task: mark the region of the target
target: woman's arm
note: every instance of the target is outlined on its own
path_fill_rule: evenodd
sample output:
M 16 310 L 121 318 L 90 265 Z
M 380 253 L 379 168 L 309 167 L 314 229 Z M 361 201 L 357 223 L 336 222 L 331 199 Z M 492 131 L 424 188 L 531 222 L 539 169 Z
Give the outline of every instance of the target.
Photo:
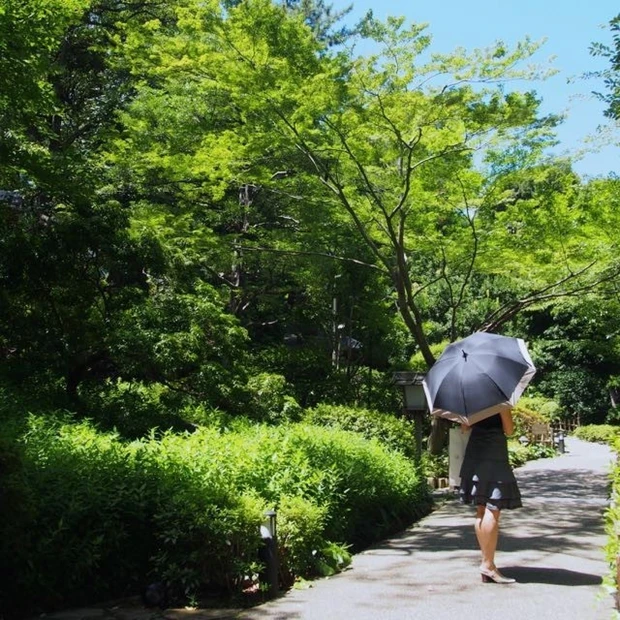
M 512 435 L 515 429 L 514 421 L 512 416 L 512 412 L 510 408 L 507 408 L 500 411 L 501 420 L 504 433 L 508 436 Z

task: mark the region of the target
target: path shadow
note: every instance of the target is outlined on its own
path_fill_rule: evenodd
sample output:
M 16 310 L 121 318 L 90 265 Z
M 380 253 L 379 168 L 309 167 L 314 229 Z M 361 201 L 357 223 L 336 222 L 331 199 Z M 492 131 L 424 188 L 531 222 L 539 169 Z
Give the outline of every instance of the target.
M 450 553 L 455 559 L 460 552 L 467 558 L 467 554 L 478 549 L 471 525 L 460 527 L 436 527 L 431 530 L 417 531 L 401 538 L 393 538 L 378 546 L 372 547 L 364 551 L 364 555 L 378 555 L 409 556 L 419 553 Z M 581 553 L 590 552 L 593 544 L 592 536 L 596 536 L 598 532 L 593 528 L 587 534 L 583 524 L 560 530 L 556 527 L 554 534 L 550 536 L 548 530 L 526 536 L 513 536 L 508 527 L 500 532 L 500 552 L 519 552 L 556 553 L 560 551 L 577 556 Z
M 504 574 L 515 579 L 520 583 L 538 583 L 551 585 L 570 586 L 585 586 L 600 585 L 602 582 L 602 576 L 564 569 L 555 568 L 533 567 L 508 567 L 502 566 L 501 571 Z
M 524 498 L 524 503 L 530 498 L 544 499 L 550 503 L 566 501 L 581 501 L 587 505 L 593 496 L 600 503 L 604 503 L 608 489 L 608 481 L 606 477 L 596 475 L 591 471 L 579 469 L 565 469 L 560 471 L 546 470 L 519 471 L 516 476 Z

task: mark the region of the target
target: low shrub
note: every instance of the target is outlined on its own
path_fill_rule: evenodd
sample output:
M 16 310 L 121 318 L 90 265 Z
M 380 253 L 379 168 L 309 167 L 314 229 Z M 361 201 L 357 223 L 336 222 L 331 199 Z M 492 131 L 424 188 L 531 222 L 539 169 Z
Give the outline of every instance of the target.
M 556 449 L 553 445 L 538 443 L 531 443 L 526 446 L 528 456 L 527 460 L 534 460 L 542 458 L 551 458 L 557 455 Z
M 20 468 L 20 495 L 29 499 L 27 512 L 18 524 L 11 520 L 0 522 L 0 539 L 6 539 L 12 526 L 20 541 L 20 548 L 13 553 L 3 547 L 0 564 L 7 573 L 2 585 L 10 584 L 15 596 L 12 601 L 17 604 L 34 602 L 45 610 L 67 603 L 78 604 L 96 597 L 102 598 L 113 594 L 124 594 L 139 587 L 140 577 L 145 575 L 148 555 L 154 547 L 145 497 L 150 487 L 145 479 L 134 470 L 125 449 L 116 436 L 100 434 L 87 423 L 76 424 L 67 414 L 57 413 L 46 418 L 29 415 L 25 431 L 12 446 Z
M 515 425 L 515 430 L 514 434 L 517 436 L 529 436 L 531 429 L 534 424 L 549 424 L 551 420 L 537 410 L 532 407 L 536 404 L 531 400 L 521 399 L 513 409 L 512 412 Z
M 152 438 L 130 445 L 137 468 L 154 487 L 153 513 L 151 519 L 156 544 L 150 552 L 150 575 L 166 583 L 179 600 L 198 598 L 205 591 L 210 593 L 235 592 L 248 574 L 255 573 L 260 544 L 259 533 L 266 505 L 265 500 L 250 488 L 245 491 L 236 488 L 217 456 L 222 436 L 216 429 L 200 429 L 190 435 L 165 434 L 159 441 Z
M 251 400 L 246 415 L 251 418 L 256 420 L 274 423 L 279 423 L 298 420 L 301 416 L 302 409 L 293 396 L 291 388 L 282 375 L 270 373 L 261 373 L 248 379 L 247 388 Z
M 138 381 L 113 380 L 109 379 L 101 383 L 84 383 L 80 389 L 80 395 L 84 408 L 96 421 L 101 430 L 116 431 L 125 439 L 135 439 L 146 436 L 154 427 L 163 431 L 170 429 L 181 431 L 190 429 L 188 424 L 177 412 L 182 404 L 178 393 L 159 383 L 145 383 Z
M 330 542 L 325 539 L 323 534 L 327 512 L 326 508 L 318 505 L 314 501 L 298 496 L 282 496 L 278 505 L 278 541 L 280 576 L 283 585 L 290 586 L 298 576 L 330 576 L 340 571 L 351 563 L 351 557 L 346 545 Z
M 28 609 L 9 611 L 35 613 L 138 592 L 147 582 L 162 581 L 178 601 L 195 600 L 205 593 L 237 592 L 254 575 L 259 574 L 260 525 L 266 508 L 277 509 L 284 581 L 337 571 L 349 561 L 348 545 L 357 550 L 380 537 L 404 527 L 430 510 L 431 500 L 424 480 L 413 463 L 399 452 L 354 432 L 299 423 L 279 426 L 246 425 L 227 432 L 203 427 L 184 435 L 167 432 L 126 443 L 115 433 L 102 433 L 87 421 L 77 422 L 72 415 L 58 412 L 24 417 L 19 423 L 0 418 L 2 445 L 0 492 L 9 499 L 20 520 L 11 515 L 0 522 L 0 563 L 3 588 L 12 593 L 11 601 L 27 603 Z
M 534 443 L 523 445 L 516 439 L 509 439 L 508 444 L 508 448 L 509 460 L 511 467 L 515 468 L 524 465 L 527 461 L 543 458 L 550 458 L 556 456 L 556 451 L 553 446 L 546 444 Z
M 521 405 L 531 411 L 536 412 L 538 418 L 536 421 L 552 422 L 563 419 L 565 416 L 565 412 L 555 400 L 539 395 L 535 395 L 533 396 L 523 396 L 517 404 L 517 408 Z
M 164 581 L 173 597 L 184 601 L 205 589 L 233 591 L 245 573 L 252 572 L 260 544 L 259 527 L 266 504 L 256 494 L 241 494 L 201 455 L 188 450 L 181 437 L 166 433 L 162 442 L 152 438 L 126 444 L 114 433 L 102 434 L 87 422 L 78 423 L 67 414 L 28 416 L 26 429 L 13 445 L 18 465 L 12 465 L 20 480 L 11 489 L 25 499 L 18 524 L 13 518 L 0 522 L 0 562 L 3 586 L 12 596 L 3 610 L 8 614 L 33 613 L 136 593 L 151 581 Z M 17 547 L 7 543 L 11 540 L 20 542 Z
M 518 440 L 514 439 L 508 439 L 508 448 L 509 462 L 512 468 L 520 467 L 526 463 L 528 459 L 528 451 L 526 446 L 521 444 Z
M 23 431 L 23 423 L 14 420 L 10 422 L 2 424 L 0 428 L 0 606 L 1 614 L 8 614 L 20 607 L 21 602 L 14 599 L 13 593 L 22 591 L 22 585 L 27 579 L 27 573 L 19 573 L 16 569 L 26 567 L 31 535 L 30 526 L 33 522 L 37 501 L 34 491 L 27 483 L 27 473 L 24 466 L 21 447 L 15 443 Z
M 432 454 L 427 451 L 422 452 L 422 467 L 425 477 L 440 478 L 446 478 L 449 474 L 449 455 L 447 449 L 438 454 Z
M 240 420 L 246 421 L 246 419 L 236 416 L 215 408 L 210 407 L 203 402 L 198 404 L 188 404 L 183 407 L 180 412 L 180 417 L 187 423 L 193 427 L 200 426 L 214 428 L 224 432 Z
M 617 456 L 620 455 L 620 437 L 615 437 L 612 443 L 616 456 L 616 462 L 610 474 L 611 490 L 611 496 L 609 505 L 605 512 L 605 529 L 607 536 L 607 542 L 605 548 L 606 557 L 609 567 L 609 572 L 604 579 L 604 583 L 614 594 L 616 601 L 616 609 L 620 611 L 620 463 Z
M 620 426 L 609 425 L 605 424 L 594 424 L 590 425 L 584 425 L 576 428 L 572 433 L 574 437 L 586 441 L 598 443 L 604 443 L 609 444 L 613 443 L 620 434 Z
M 374 438 L 391 448 L 399 451 L 410 458 L 415 458 L 415 433 L 413 424 L 408 420 L 399 418 L 392 414 L 361 408 L 320 404 L 315 407 L 306 411 L 304 419 L 307 423 L 336 428 L 357 432 L 370 439 Z
M 233 480 L 238 489 L 253 489 L 275 506 L 283 495 L 299 495 L 327 508 L 324 533 L 326 539 L 354 544 L 358 548 L 390 531 L 396 530 L 415 517 L 425 513 L 430 508 L 430 500 L 422 477 L 413 463 L 397 451 L 385 447 L 376 439 L 366 439 L 359 434 L 335 428 L 325 428 L 303 423 L 277 427 L 259 426 L 245 431 L 221 436 L 219 464 Z

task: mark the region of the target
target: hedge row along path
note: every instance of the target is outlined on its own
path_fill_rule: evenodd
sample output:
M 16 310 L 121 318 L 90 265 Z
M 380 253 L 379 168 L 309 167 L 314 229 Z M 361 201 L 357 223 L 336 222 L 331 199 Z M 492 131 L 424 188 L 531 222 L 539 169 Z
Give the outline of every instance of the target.
M 507 620 L 610 620 L 614 612 L 613 598 L 602 586 L 602 578 L 608 571 L 603 548 L 606 543 L 603 514 L 608 502 L 608 476 L 613 455 L 608 447 L 568 438 L 567 453 L 558 457 L 530 462 L 516 471 L 524 499 L 524 509 L 503 512 L 497 563 L 505 574 L 519 580 L 513 585 L 483 584 L 477 572 L 479 557 L 473 530 L 473 511 L 449 496 L 438 509 L 409 529 L 355 556 L 351 568 L 339 575 L 313 582 L 310 588 L 291 591 L 264 605 L 246 610 L 147 610 L 139 606 L 103 606 L 48 615 L 47 620 L 166 620 L 229 618 L 241 620 L 466 620 L 489 614 Z

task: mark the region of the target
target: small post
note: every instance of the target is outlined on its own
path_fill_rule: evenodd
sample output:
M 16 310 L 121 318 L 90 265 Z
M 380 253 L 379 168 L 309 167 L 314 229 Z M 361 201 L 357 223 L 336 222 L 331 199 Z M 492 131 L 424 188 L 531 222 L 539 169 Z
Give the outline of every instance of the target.
M 264 513 L 268 520 L 268 524 L 261 527 L 261 534 L 264 546 L 262 559 L 264 560 L 266 572 L 266 578 L 269 585 L 268 593 L 270 597 L 276 597 L 279 592 L 279 565 L 276 524 L 277 514 L 275 510 L 270 510 Z

